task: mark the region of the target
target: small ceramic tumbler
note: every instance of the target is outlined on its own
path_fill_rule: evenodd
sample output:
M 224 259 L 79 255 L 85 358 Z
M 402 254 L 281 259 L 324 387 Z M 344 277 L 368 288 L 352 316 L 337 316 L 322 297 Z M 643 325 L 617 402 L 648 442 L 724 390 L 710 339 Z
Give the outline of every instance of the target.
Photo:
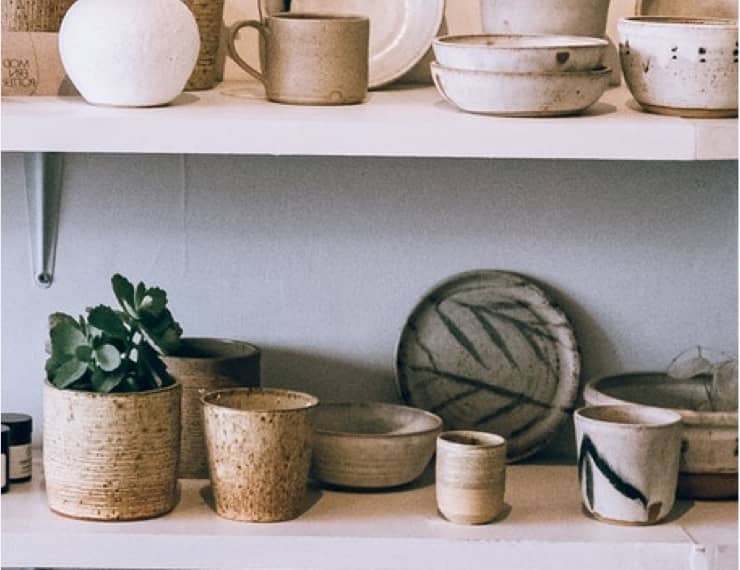
M 242 521 L 265 522 L 289 520 L 298 516 L 303 506 L 311 457 L 313 433 L 309 410 L 318 404 L 318 399 L 308 394 L 286 390 L 251 388 L 233 388 L 210 392 L 203 396 L 204 425 L 210 477 L 217 514 L 225 518 Z
M 506 442 L 503 437 L 490 433 L 471 431 L 447 431 L 437 437 L 436 482 L 436 499 L 439 512 L 446 519 L 452 522 L 462 524 L 482 524 L 492 521 L 502 512 L 504 504 L 506 458 Z
M 266 16 L 264 23 L 255 20 L 238 22 L 232 26 L 229 35 L 229 48 L 232 59 L 248 73 L 264 84 L 268 100 L 282 103 L 313 105 L 337 105 L 361 103 L 367 96 L 369 76 L 369 18 L 362 16 L 354 16 L 287 12 Z M 262 41 L 262 71 L 256 70 L 240 57 L 235 46 L 235 41 L 240 30 L 245 27 L 252 27 L 260 33 Z
M 669 514 L 674 504 L 677 484 L 682 434 L 681 416 L 669 410 L 628 405 L 624 406 L 597 406 L 581 408 L 575 412 L 576 439 L 578 452 L 578 471 L 584 507 L 598 520 L 629 525 L 647 525 L 659 522 Z

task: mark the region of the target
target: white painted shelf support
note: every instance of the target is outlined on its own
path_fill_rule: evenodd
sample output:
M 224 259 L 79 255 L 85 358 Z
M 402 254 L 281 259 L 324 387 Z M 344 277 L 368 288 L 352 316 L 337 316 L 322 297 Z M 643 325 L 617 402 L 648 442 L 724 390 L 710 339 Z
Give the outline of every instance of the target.
M 62 153 L 42 152 L 29 152 L 24 154 L 24 165 L 33 270 L 33 280 L 40 288 L 49 288 L 53 282 L 58 230 L 59 211 L 61 198 L 63 162 Z

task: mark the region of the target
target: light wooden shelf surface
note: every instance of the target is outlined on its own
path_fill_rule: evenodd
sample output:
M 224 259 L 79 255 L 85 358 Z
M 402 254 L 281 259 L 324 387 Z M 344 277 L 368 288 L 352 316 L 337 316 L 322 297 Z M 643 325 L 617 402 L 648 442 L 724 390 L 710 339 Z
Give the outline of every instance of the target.
M 738 560 L 737 502 L 681 502 L 668 522 L 650 527 L 613 526 L 592 520 L 582 512 L 575 467 L 559 465 L 515 465 L 508 468 L 506 502 L 512 507 L 504 519 L 484 526 L 460 526 L 444 521 L 436 512 L 433 484 L 428 473 L 425 482 L 394 492 L 356 493 L 310 488 L 310 507 L 295 521 L 266 524 L 234 522 L 219 518 L 203 499 L 209 489 L 207 480 L 182 481 L 181 501 L 171 514 L 148 521 L 113 523 L 86 522 L 64 518 L 48 511 L 39 461 L 34 466 L 35 481 L 13 487 L 2 499 L 2 567 L 145 568 L 179 568 L 186 569 L 227 568 L 395 570 L 471 570 L 497 568 L 512 570 L 643 570 L 737 570 Z
M 500 118 L 461 113 L 443 101 L 433 87 L 410 87 L 370 93 L 367 104 L 339 107 L 306 107 L 281 105 L 265 101 L 260 84 L 245 82 L 226 82 L 212 91 L 184 93 L 170 107 L 131 109 L 92 106 L 75 97 L 50 97 L 2 98 L 2 150 L 26 152 L 151 153 L 202 154 L 516 158 L 640 160 L 736 160 L 738 156 L 737 119 L 696 120 L 652 115 L 639 111 L 625 87 L 611 89 L 584 116 L 540 119 Z

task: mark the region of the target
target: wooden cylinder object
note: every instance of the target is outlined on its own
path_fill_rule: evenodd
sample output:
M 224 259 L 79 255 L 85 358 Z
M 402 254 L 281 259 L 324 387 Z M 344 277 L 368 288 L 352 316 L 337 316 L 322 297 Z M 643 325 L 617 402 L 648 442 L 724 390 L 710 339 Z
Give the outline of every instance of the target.
M 2 31 L 47 32 L 58 32 L 63 18 L 69 8 L 76 0 L 2 0 Z
M 241 387 L 256 387 L 260 385 L 260 350 L 255 346 L 242 341 L 210 338 L 184 338 L 176 354 L 163 357 L 169 373 L 182 387 L 182 399 L 180 459 L 180 478 L 208 478 L 208 468 L 203 428 L 201 396 L 206 392 L 224 388 Z
M 313 430 L 309 410 L 318 405 L 318 399 L 308 394 L 286 390 L 251 388 L 239 388 L 212 392 L 203 396 L 205 429 L 210 474 L 217 514 L 225 518 L 243 521 L 266 522 L 290 520 L 298 516 L 303 508 L 312 450 Z
M 183 0 L 193 13 L 198 26 L 200 37 L 200 53 L 193 72 L 184 90 L 201 90 L 213 88 L 220 80 L 219 61 L 222 31 L 224 0 Z
M 53 511 L 70 517 L 89 520 L 116 521 L 152 518 L 166 513 L 173 509 L 177 501 L 177 469 L 179 445 L 181 387 L 176 384 L 161 389 L 142 392 L 103 394 L 74 390 L 61 390 L 48 383 L 44 387 L 43 403 L 44 409 L 43 456 L 48 504 Z

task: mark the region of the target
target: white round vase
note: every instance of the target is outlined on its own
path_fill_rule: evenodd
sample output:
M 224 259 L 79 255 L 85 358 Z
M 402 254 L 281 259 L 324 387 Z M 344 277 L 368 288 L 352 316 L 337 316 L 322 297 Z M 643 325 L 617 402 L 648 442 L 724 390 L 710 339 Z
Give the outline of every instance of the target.
M 167 104 L 180 94 L 194 68 L 198 56 L 200 43 L 197 25 L 192 13 L 181 0 L 78 0 L 68 11 L 61 25 L 59 36 L 60 55 L 67 74 L 78 90 L 89 103 L 102 105 L 143 107 Z

